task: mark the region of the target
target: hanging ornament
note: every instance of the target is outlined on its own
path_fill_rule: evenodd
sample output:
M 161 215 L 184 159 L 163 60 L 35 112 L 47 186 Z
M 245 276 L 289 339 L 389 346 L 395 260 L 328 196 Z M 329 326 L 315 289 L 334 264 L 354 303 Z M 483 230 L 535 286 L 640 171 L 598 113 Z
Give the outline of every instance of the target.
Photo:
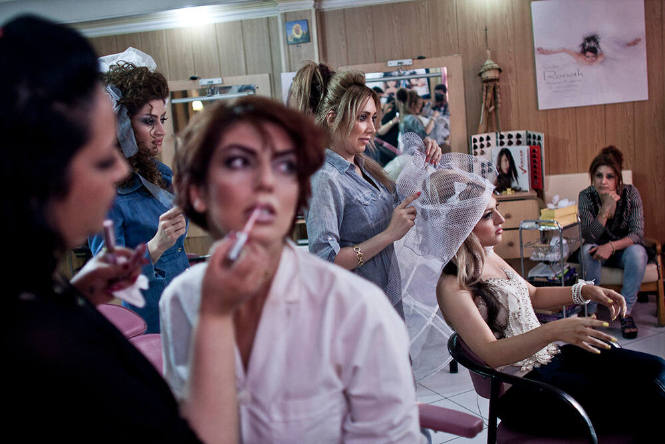
M 501 132 L 499 118 L 500 96 L 500 87 L 499 80 L 502 69 L 498 64 L 491 59 L 491 51 L 487 48 L 487 59 L 483 64 L 478 74 L 482 82 L 482 102 L 480 120 L 477 133 L 485 133 L 490 131 L 490 121 L 493 114 L 495 118 L 495 126 L 494 131 Z M 487 28 L 485 29 L 486 37 L 486 45 L 487 43 Z

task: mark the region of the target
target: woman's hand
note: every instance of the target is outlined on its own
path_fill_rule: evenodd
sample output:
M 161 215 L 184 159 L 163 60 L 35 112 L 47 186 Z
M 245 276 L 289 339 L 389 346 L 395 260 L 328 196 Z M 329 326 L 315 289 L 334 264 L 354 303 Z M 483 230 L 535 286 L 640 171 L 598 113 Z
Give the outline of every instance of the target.
M 425 147 L 425 162 L 433 165 L 437 165 L 440 160 L 442 155 L 442 151 L 440 147 L 436 142 L 436 141 L 426 136 L 423 140 Z
M 610 244 L 606 243 L 607 244 L 600 245 L 589 249 L 589 252 L 595 260 L 606 260 L 613 254 L 614 250 Z
M 420 196 L 420 192 L 417 192 L 406 198 L 394 209 L 390 223 L 386 230 L 386 232 L 392 241 L 396 241 L 402 238 L 415 224 L 416 211 L 415 207 L 409 205 Z
M 605 305 L 610 311 L 612 321 L 619 316 L 624 317 L 626 313 L 627 308 L 625 300 L 623 296 L 615 291 L 602 287 L 591 285 L 584 285 L 581 290 L 582 298 Z
M 72 278 L 70 283 L 80 291 L 94 305 L 110 302 L 113 298 L 113 292 L 129 287 L 134 283 L 141 272 L 141 268 L 147 261 L 144 257 L 146 246 L 142 243 L 134 251 L 123 247 L 116 247 L 113 253 L 109 253 L 105 250 L 88 261 L 82 269 Z
M 247 242 L 237 260 L 232 262 L 227 259 L 229 252 L 236 240 L 235 236 L 229 235 L 214 246 L 214 251 L 209 260 L 202 284 L 201 315 L 230 315 L 240 305 L 257 294 L 262 287 L 268 282 L 271 277 L 265 266 L 269 261 L 269 256 L 263 247 L 252 242 Z
M 153 264 L 159 259 L 164 252 L 174 245 L 178 238 L 185 234 L 187 227 L 185 218 L 181 208 L 174 207 L 164 213 L 159 218 L 158 229 L 156 234 L 148 243 L 148 247 Z
M 600 349 L 608 349 L 612 347 L 604 341 L 613 342 L 617 340 L 613 337 L 603 332 L 597 330 L 593 327 L 608 327 L 609 323 L 588 317 L 570 317 L 550 322 L 543 326 L 551 331 L 551 342 L 560 341 L 575 345 L 583 349 L 593 353 L 600 353 Z
M 620 200 L 620 196 L 614 191 L 611 192 L 598 194 L 601 200 L 601 205 L 600 212 L 604 213 L 608 219 L 613 217 L 616 209 L 616 203 Z

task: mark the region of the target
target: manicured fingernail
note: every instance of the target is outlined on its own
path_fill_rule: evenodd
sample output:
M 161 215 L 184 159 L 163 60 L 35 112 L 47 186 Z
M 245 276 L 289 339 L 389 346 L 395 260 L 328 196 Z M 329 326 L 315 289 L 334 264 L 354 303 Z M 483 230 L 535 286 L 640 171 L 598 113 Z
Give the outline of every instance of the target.
M 594 349 L 594 353 L 599 354 L 601 353 L 601 351 L 597 349 Z
M 423 193 L 420 191 L 418 193 L 417 191 L 417 196 L 419 196 Z
M 606 349 L 610 349 L 612 348 L 610 344 L 604 344 L 604 346 Z
M 611 337 L 611 341 L 613 342 L 617 342 L 617 339 L 615 337 Z
M 607 322 L 603 322 L 602 326 L 607 327 L 609 327 L 609 323 Z

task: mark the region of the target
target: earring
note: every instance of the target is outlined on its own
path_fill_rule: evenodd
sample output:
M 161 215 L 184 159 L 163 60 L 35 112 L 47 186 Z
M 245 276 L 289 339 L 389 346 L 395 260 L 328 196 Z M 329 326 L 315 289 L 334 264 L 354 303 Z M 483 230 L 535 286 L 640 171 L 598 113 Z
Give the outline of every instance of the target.
M 199 199 L 195 199 L 193 203 L 193 206 L 196 211 L 201 212 L 204 210 L 204 206 L 203 202 Z

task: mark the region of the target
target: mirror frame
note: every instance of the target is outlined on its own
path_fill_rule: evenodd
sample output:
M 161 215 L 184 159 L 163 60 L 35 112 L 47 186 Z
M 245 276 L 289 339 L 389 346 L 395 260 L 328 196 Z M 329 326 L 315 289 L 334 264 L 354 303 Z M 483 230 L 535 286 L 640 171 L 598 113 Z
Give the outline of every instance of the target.
M 220 86 L 252 84 L 257 86 L 256 95 L 272 97 L 272 92 L 270 78 L 270 74 L 265 73 L 261 74 L 223 77 L 223 81 Z M 161 156 L 161 161 L 170 167 L 173 167 L 173 159 L 175 155 L 175 136 L 173 124 L 173 117 L 171 108 L 173 105 L 170 101 L 169 97 L 166 114 L 167 118 L 165 127 L 166 133 Z M 200 85 L 199 80 L 182 80 L 178 81 L 168 81 L 169 92 L 194 90 L 203 88 L 205 87 Z
M 438 68 L 447 67 L 448 89 L 448 98 L 450 114 L 451 150 L 454 152 L 469 153 L 466 119 L 462 57 L 458 55 L 447 56 L 421 59 L 414 59 L 411 65 L 391 67 L 384 63 L 378 63 L 342 66 L 338 68 L 339 71 L 358 70 L 365 73 L 382 72 L 390 72 L 402 69 L 408 70 L 426 68 Z
M 271 97 L 272 93 L 270 74 L 265 73 L 261 74 L 223 77 L 223 81 L 220 85 L 240 85 L 251 84 L 256 85 L 256 95 Z M 213 242 L 207 232 L 190 221 L 189 227 L 185 241 L 185 247 L 187 252 L 202 255 L 207 254 Z M 167 120 L 165 126 L 166 133 L 160 158 L 163 163 L 173 168 L 173 159 L 175 155 L 175 136 L 173 124 L 172 105 L 169 99 L 166 108 L 166 112 Z M 200 85 L 199 80 L 184 80 L 180 81 L 169 81 L 168 84 L 170 93 L 177 91 L 183 91 L 196 90 L 204 87 Z

